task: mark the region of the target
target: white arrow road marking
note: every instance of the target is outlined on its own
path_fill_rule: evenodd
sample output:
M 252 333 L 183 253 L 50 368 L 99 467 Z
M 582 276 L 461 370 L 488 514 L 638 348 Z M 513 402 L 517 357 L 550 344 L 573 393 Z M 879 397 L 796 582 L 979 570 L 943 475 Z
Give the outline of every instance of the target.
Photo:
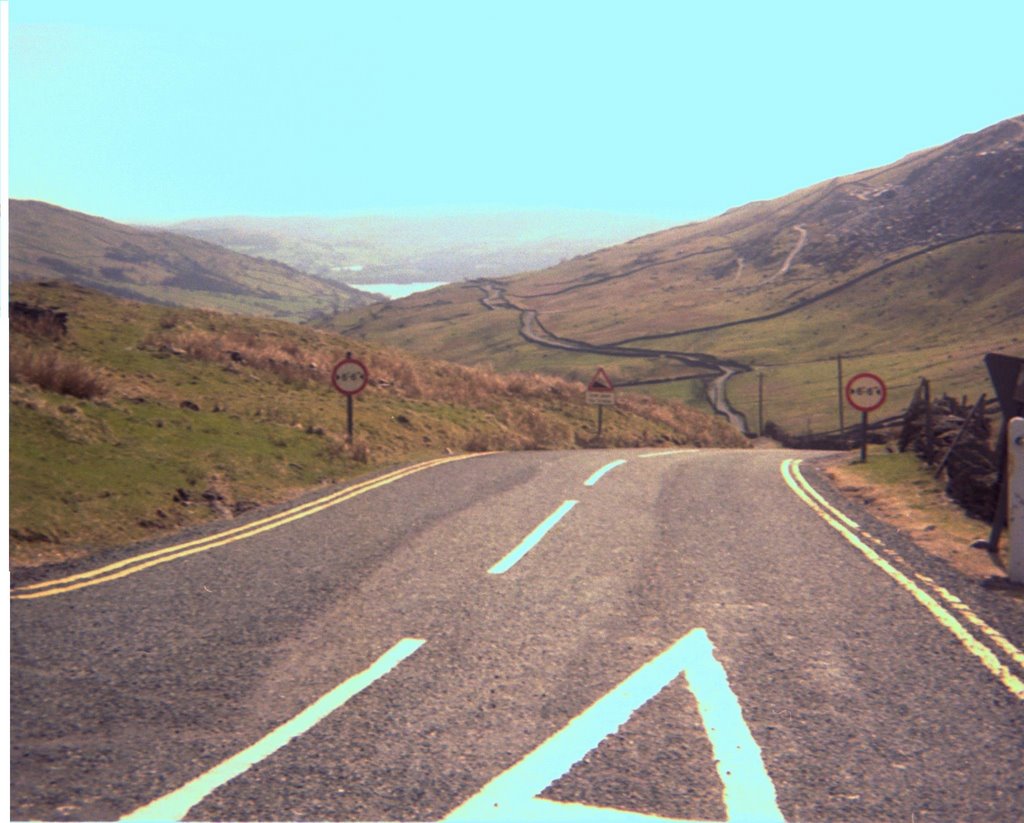
M 635 672 L 504 773 L 498 775 L 444 819 L 455 821 L 585 821 L 663 821 L 667 818 L 579 804 L 542 800 L 539 795 L 630 719 L 632 714 L 683 673 L 696 700 L 703 724 L 712 745 L 729 821 L 782 821 L 774 787 L 761 759 L 761 752 L 742 717 L 742 711 L 705 630 L 698 627 Z

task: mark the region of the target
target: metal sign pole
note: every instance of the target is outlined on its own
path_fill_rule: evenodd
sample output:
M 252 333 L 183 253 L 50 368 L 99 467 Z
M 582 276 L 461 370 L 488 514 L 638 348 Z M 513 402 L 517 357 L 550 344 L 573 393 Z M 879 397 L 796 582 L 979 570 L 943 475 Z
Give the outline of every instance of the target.
M 351 444 L 353 440 L 353 395 L 350 394 L 346 396 L 347 402 L 347 438 L 349 443 Z
M 603 405 L 614 405 L 615 401 L 614 386 L 603 368 L 598 368 L 586 389 L 586 403 L 597 406 L 597 430 L 596 439 L 601 439 L 603 428 Z
M 837 375 L 838 413 L 840 433 L 841 437 L 845 439 L 844 402 L 844 390 L 842 360 L 842 354 L 837 354 Z
M 861 431 L 861 462 L 866 464 L 867 460 L 868 423 L 868 412 L 862 412 Z

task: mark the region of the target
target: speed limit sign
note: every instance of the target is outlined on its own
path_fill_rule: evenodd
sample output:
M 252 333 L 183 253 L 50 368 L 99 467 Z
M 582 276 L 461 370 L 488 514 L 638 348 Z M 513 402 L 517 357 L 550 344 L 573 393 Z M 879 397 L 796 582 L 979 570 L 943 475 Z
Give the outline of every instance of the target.
M 874 411 L 883 405 L 887 396 L 887 388 L 883 380 L 875 374 L 864 372 L 852 377 L 847 383 L 845 389 L 845 395 L 848 403 L 856 409 L 865 413 Z
M 337 363 L 332 370 L 331 381 L 334 388 L 346 397 L 347 415 L 347 434 L 349 443 L 353 442 L 353 397 L 364 389 L 368 382 L 368 370 L 362 362 L 352 357 L 352 353 L 348 352 L 345 358 Z
M 350 352 L 346 358 L 338 362 L 334 367 L 331 378 L 332 385 L 339 392 L 347 396 L 352 396 L 362 391 L 368 383 L 368 370 L 362 362 L 352 357 Z

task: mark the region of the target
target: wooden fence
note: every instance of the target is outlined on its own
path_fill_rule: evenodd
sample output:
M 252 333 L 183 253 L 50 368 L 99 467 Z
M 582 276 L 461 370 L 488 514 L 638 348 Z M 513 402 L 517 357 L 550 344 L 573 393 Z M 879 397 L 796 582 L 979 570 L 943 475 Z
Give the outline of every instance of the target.
M 992 435 L 1000 429 L 1000 411 L 998 402 L 983 395 L 973 402 L 966 397 L 958 399 L 945 395 L 936 399 L 931 397 L 930 384 L 923 378 L 908 408 L 901 413 L 869 423 L 867 440 L 871 443 L 895 443 L 900 452 L 912 450 L 934 470 L 937 478 L 945 474 L 947 478 L 947 493 L 971 515 L 991 523 L 995 517 L 999 490 L 999 461 Z M 800 435 L 789 434 L 769 421 L 764 433 L 789 448 L 847 451 L 861 446 L 862 433 L 858 425 L 847 429 Z

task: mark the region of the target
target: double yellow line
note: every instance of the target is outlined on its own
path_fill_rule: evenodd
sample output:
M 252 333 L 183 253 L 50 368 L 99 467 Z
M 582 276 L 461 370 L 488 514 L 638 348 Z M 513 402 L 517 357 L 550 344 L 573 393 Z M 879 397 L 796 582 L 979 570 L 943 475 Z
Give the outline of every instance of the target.
M 802 475 L 799 470 L 800 459 L 785 459 L 781 466 L 783 478 L 794 493 L 843 537 L 916 599 L 945 628 L 955 636 L 966 650 L 980 661 L 1000 683 L 1019 699 L 1024 701 L 1024 679 L 967 629 L 965 623 L 970 624 L 976 631 L 1001 652 L 1024 674 L 1024 653 L 997 630 L 985 622 L 966 604 L 931 578 L 912 570 L 902 557 L 825 500 Z M 934 597 L 912 580 L 912 575 L 962 616 L 964 624 Z M 909 574 L 904 574 L 878 552 L 886 553 L 895 563 L 907 566 Z M 880 551 L 873 549 L 867 542 L 873 543 Z
M 155 566 L 252 537 L 317 513 L 365 493 L 384 486 L 411 475 L 447 463 L 480 456 L 480 453 L 440 458 L 400 469 L 346 488 L 310 502 L 229 530 L 202 538 L 152 551 L 83 573 L 44 582 L 13 588 L 11 599 L 25 600 L 49 597 L 120 579 Z

